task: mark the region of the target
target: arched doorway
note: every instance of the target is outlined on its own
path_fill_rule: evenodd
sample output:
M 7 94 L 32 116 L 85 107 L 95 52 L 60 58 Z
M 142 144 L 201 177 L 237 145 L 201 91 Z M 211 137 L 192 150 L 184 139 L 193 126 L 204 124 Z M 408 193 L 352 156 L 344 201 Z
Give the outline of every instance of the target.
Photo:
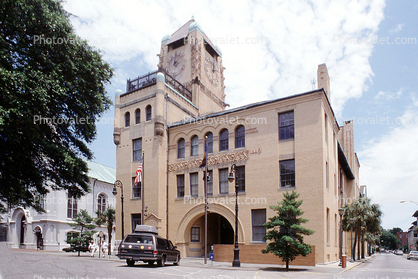
M 26 223 L 25 221 L 26 219 L 24 214 L 21 219 L 20 226 L 20 244 L 24 244 L 25 242 L 25 233 Z
M 37 249 L 43 250 L 43 245 L 42 228 L 40 226 L 36 226 L 36 227 L 33 231 L 36 235 L 36 239 Z
M 234 238 L 234 231 L 231 225 L 226 218 L 221 215 L 217 213 L 208 213 L 207 242 L 207 251 L 210 251 L 212 246 L 215 244 L 233 244 Z M 204 224 L 204 215 L 196 220 L 191 226 L 189 234 L 189 256 L 204 256 L 205 233 L 204 230 L 205 229 Z

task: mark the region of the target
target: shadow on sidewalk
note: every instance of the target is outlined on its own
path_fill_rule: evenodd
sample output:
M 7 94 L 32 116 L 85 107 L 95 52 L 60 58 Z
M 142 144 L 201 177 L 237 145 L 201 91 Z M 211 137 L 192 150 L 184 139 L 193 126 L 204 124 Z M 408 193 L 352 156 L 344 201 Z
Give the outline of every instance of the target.
M 286 272 L 286 268 L 284 267 L 267 267 L 265 268 L 260 268 L 260 270 L 265 271 L 271 271 L 282 272 Z M 288 270 L 288 272 L 304 272 L 308 271 L 308 269 L 302 268 L 291 268 L 291 266 Z

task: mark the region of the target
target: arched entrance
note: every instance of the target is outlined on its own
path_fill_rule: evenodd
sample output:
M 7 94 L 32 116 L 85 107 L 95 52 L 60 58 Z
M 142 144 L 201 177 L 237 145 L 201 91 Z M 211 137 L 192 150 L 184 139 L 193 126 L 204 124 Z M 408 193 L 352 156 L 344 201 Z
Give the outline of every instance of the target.
M 200 204 L 192 208 L 185 214 L 180 222 L 177 233 L 176 242 L 179 249 L 184 256 L 204 256 L 205 242 L 204 235 L 204 204 Z M 209 204 L 208 223 L 208 242 L 207 250 L 209 251 L 213 244 L 233 244 L 234 240 L 235 214 L 231 209 L 221 204 L 216 204 Z M 240 242 L 244 242 L 245 238 L 243 229 L 240 219 L 238 222 L 238 235 Z
M 36 235 L 36 239 L 37 249 L 39 249 L 43 250 L 43 245 L 42 228 L 40 226 L 36 226 L 36 227 L 33 231 Z
M 24 244 L 25 242 L 25 232 L 26 224 L 25 219 L 26 221 L 25 215 L 22 215 L 20 225 L 20 244 Z

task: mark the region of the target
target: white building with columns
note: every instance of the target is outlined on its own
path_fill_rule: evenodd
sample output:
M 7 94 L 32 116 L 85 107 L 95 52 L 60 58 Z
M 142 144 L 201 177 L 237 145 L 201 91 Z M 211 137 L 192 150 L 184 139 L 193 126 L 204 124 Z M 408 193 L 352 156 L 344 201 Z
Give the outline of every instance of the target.
M 1 218 L 0 223 L 8 247 L 15 248 L 36 249 L 42 246 L 43 250 L 62 250 L 62 248 L 70 246 L 66 242 L 68 235 L 77 231 L 67 224 L 72 222 L 72 218 L 83 209 L 87 211 L 89 215 L 95 218 L 97 210 L 103 211 L 108 207 L 116 208 L 115 198 L 112 191 L 116 176 L 116 169 L 90 161 L 88 161 L 90 184 L 90 193 L 78 199 L 74 199 L 67 191 L 52 191 L 45 196 L 42 205 L 46 212 L 43 214 L 37 213 L 34 209 L 18 207 L 11 210 Z M 98 234 L 101 230 L 105 235 L 105 241 L 109 240 L 106 226 L 95 228 L 97 232 L 94 237 L 97 244 L 98 240 Z M 112 234 L 112 247 L 114 247 L 115 231 L 114 227 Z

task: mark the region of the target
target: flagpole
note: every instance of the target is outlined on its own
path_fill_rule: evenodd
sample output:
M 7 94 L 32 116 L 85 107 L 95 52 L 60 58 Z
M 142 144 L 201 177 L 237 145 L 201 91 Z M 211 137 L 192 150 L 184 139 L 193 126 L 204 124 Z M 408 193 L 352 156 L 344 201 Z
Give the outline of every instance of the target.
M 205 206 L 205 234 L 204 239 L 205 237 L 205 241 L 204 254 L 205 252 L 204 259 L 204 263 L 206 266 L 207 262 L 207 225 L 208 221 L 207 218 L 208 212 L 207 191 L 207 187 L 208 167 L 208 162 L 207 157 L 208 159 L 207 144 L 207 140 L 208 136 L 205 136 L 204 142 L 205 144 L 205 159 L 206 161 L 204 175 L 204 186 Z
M 141 198 L 142 204 L 141 221 L 141 225 L 144 225 L 145 219 L 145 215 L 144 217 L 145 212 L 145 208 L 144 193 L 144 149 L 142 149 L 142 172 L 141 189 Z

